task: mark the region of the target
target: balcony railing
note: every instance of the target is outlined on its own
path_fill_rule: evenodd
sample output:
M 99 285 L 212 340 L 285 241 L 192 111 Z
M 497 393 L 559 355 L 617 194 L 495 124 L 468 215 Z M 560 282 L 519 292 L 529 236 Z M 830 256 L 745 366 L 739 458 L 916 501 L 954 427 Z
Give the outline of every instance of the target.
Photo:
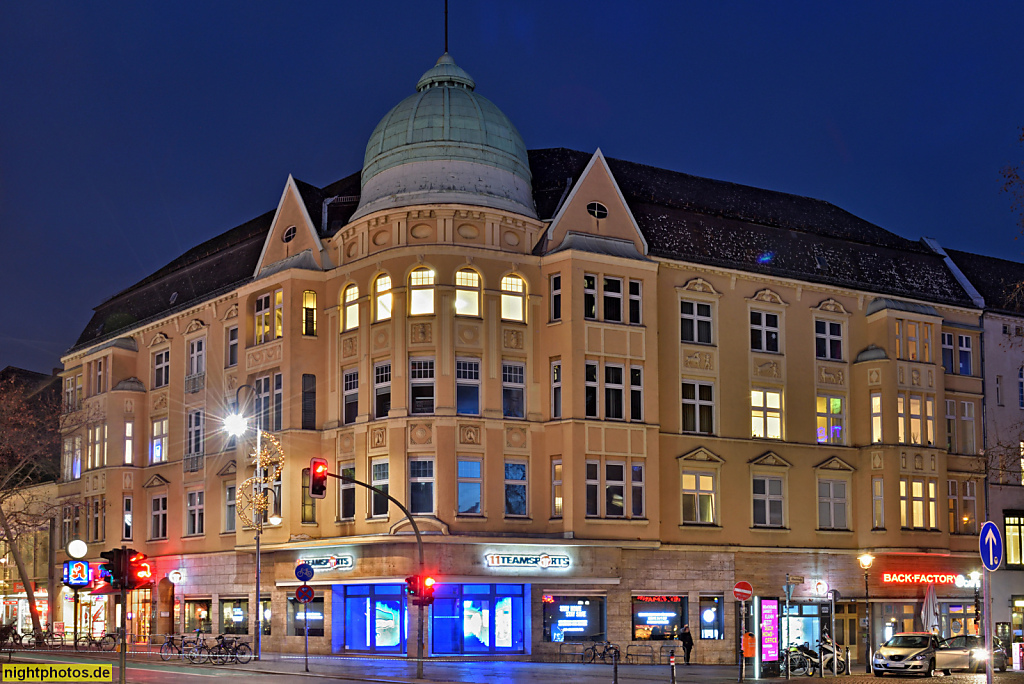
M 204 467 L 204 453 L 199 453 L 195 454 L 186 454 L 183 459 L 183 471 L 187 473 L 201 471 Z
M 185 393 L 195 393 L 205 388 L 205 373 L 198 373 L 196 374 L 185 376 Z

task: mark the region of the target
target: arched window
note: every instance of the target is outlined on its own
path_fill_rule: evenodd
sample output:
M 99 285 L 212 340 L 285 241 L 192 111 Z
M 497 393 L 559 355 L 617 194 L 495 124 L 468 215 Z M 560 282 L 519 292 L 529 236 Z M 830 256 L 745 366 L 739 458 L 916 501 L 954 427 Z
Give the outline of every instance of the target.
M 455 306 L 457 315 L 479 316 L 480 286 L 480 278 L 478 273 L 470 269 L 462 269 L 457 272 L 455 280 L 456 289 Z
M 345 289 L 343 298 L 344 306 L 343 330 L 347 331 L 358 327 L 359 319 L 359 308 L 358 304 L 359 290 L 356 285 L 350 285 Z
M 414 270 L 410 276 L 410 315 L 434 314 L 434 272 L 427 268 L 421 267 Z
M 524 321 L 525 311 L 524 301 L 525 293 L 525 285 L 523 279 L 514 275 L 502 277 L 501 284 L 501 315 L 503 320 Z
M 392 285 L 390 276 L 386 274 L 379 275 L 375 282 L 376 310 L 376 321 L 390 320 L 392 313 Z

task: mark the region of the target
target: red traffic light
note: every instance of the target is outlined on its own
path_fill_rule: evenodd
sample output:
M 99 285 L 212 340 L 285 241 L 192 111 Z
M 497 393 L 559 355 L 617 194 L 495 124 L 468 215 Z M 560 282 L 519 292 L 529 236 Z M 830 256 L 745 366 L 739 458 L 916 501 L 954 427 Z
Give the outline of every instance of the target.
M 423 585 L 425 588 L 432 589 L 435 583 L 434 578 L 430 577 L 426 577 L 423 581 Z
M 329 465 L 326 459 L 313 457 L 310 462 L 309 477 L 309 496 L 312 498 L 326 498 L 327 480 L 329 469 Z
M 423 578 L 420 584 L 418 593 L 413 600 L 413 605 L 426 606 L 432 605 L 434 598 L 435 578 L 428 576 Z
M 132 553 L 129 557 L 128 561 L 127 588 L 134 589 L 142 586 L 148 583 L 153 577 L 152 567 L 146 555 L 141 553 Z

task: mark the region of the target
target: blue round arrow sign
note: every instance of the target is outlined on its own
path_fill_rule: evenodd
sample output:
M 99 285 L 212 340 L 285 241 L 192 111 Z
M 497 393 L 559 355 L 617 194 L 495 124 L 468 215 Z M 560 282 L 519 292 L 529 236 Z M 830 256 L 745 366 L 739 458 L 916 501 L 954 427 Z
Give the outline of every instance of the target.
M 314 569 L 309 563 L 303 563 L 296 566 L 295 571 L 295 575 L 297 579 L 303 582 L 306 582 L 312 579 L 314 575 Z
M 1003 541 L 998 527 L 993 521 L 986 521 L 981 529 L 979 540 L 979 549 L 982 562 L 986 569 L 990 571 L 996 571 L 1001 564 L 1003 553 Z
M 295 593 L 298 603 L 306 604 L 312 601 L 314 597 L 314 591 L 312 587 L 307 585 L 304 585 L 297 588 Z

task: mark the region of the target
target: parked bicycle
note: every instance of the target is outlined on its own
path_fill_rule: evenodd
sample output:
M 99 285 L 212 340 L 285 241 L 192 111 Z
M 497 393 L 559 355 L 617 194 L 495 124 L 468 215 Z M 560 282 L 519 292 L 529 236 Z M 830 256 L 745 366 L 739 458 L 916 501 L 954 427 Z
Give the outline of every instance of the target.
M 252 650 L 248 644 L 232 638 L 228 638 L 223 635 L 218 635 L 216 638 L 217 643 L 210 648 L 210 660 L 212 664 L 218 665 L 222 665 L 232 661 L 242 664 L 248 663 L 252 657 Z
M 21 643 L 24 645 L 33 646 L 37 648 L 45 648 L 51 650 L 63 648 L 65 643 L 64 635 L 53 632 L 51 627 L 48 623 L 45 629 L 38 630 L 21 636 Z
M 598 657 L 603 662 L 611 663 L 616 662 L 621 662 L 621 653 L 620 649 L 617 645 L 607 641 L 597 642 L 592 646 L 588 647 L 583 651 L 582 660 L 585 663 L 593 663 Z
M 22 637 L 16 626 L 16 621 L 12 621 L 0 626 L 0 648 L 16 648 L 22 646 Z
M 116 635 L 108 633 L 98 638 L 94 637 L 91 633 L 85 633 L 77 638 L 75 642 L 75 650 L 87 650 L 92 647 L 102 651 L 113 651 L 117 643 Z
M 795 642 L 786 649 L 786 665 L 791 675 L 798 676 L 809 676 L 813 674 L 814 670 L 810 662 L 808 654 L 814 654 L 806 645 L 801 645 Z
M 200 664 L 209 662 L 210 658 L 210 650 L 203 635 L 202 628 L 197 628 L 195 631 L 196 636 L 187 647 L 183 645 L 182 652 L 184 657 L 192 664 Z

